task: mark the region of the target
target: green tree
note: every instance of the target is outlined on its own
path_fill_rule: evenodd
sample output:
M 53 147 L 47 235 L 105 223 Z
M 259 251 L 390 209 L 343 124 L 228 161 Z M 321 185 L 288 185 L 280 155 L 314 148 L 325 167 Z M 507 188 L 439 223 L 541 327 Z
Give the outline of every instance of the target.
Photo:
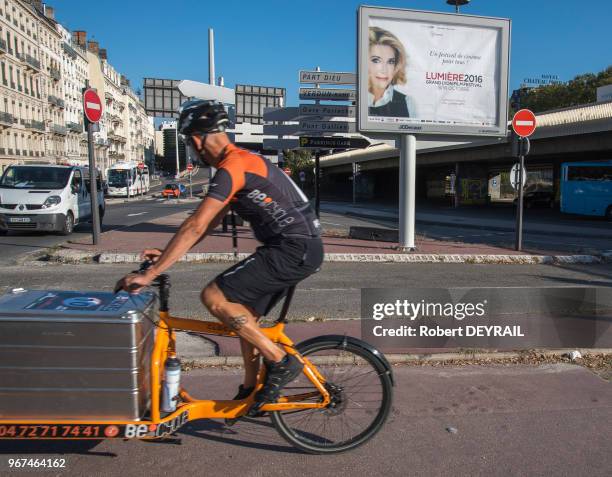
M 311 172 L 313 165 L 313 160 L 312 153 L 308 150 L 285 150 L 284 153 L 285 163 L 285 167 L 291 168 L 291 175 L 296 176 L 300 171 Z
M 520 103 L 521 108 L 528 108 L 535 112 L 539 112 L 569 107 L 584 104 L 591 103 L 596 101 L 596 89 L 599 87 L 612 84 L 612 66 L 608 66 L 606 69 L 597 73 L 588 73 L 579 75 L 566 83 L 558 84 L 554 84 L 523 90 Z

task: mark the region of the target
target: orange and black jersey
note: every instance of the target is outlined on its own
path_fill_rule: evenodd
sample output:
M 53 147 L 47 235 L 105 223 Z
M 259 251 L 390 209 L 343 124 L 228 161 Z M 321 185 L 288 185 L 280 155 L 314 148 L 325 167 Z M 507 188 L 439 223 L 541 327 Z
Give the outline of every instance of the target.
M 236 213 L 250 223 L 256 237 L 262 243 L 282 237 L 318 237 L 320 233 L 320 224 L 307 198 L 290 177 L 264 157 L 254 154 L 230 144 L 224 150 L 224 157 L 218 165 L 218 169 L 210 184 L 208 196 L 230 204 Z

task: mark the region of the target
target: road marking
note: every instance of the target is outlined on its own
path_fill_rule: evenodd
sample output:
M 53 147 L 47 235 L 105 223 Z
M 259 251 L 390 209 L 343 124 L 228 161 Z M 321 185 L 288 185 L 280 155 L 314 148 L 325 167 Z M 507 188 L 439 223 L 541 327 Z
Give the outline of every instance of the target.
M 129 214 L 126 216 L 130 217 L 143 215 L 149 213 L 145 211 L 146 212 L 135 213 Z

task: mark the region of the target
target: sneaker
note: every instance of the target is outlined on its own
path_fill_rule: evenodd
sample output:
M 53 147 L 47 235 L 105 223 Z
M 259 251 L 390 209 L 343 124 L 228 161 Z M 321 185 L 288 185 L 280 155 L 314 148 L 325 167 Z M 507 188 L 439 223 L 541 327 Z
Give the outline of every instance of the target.
M 281 390 L 302 373 L 303 365 L 298 359 L 291 355 L 287 354 L 281 361 L 277 363 L 265 361 L 266 369 L 266 380 L 262 389 L 255 395 L 255 402 L 246 415 L 253 417 L 259 414 L 259 409 L 266 403 L 276 402 L 280 395 Z
M 238 392 L 233 398 L 233 400 L 242 400 L 248 397 L 253 392 L 254 388 L 254 387 L 245 388 L 244 385 L 240 385 L 238 391 Z

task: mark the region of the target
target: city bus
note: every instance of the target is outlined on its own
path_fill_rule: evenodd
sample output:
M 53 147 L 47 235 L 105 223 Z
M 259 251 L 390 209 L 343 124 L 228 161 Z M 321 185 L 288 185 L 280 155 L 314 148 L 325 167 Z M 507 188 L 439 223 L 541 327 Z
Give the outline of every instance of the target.
M 119 196 L 126 197 L 140 195 L 148 192 L 150 185 L 149 171 L 146 164 L 143 169 L 139 170 L 137 162 L 128 162 L 126 163 L 118 163 L 114 164 L 107 170 L 108 196 Z
M 604 161 L 600 162 L 579 162 L 563 163 L 561 167 L 561 203 L 560 210 L 565 213 L 595 216 L 605 216 L 608 220 L 612 220 L 612 161 Z

